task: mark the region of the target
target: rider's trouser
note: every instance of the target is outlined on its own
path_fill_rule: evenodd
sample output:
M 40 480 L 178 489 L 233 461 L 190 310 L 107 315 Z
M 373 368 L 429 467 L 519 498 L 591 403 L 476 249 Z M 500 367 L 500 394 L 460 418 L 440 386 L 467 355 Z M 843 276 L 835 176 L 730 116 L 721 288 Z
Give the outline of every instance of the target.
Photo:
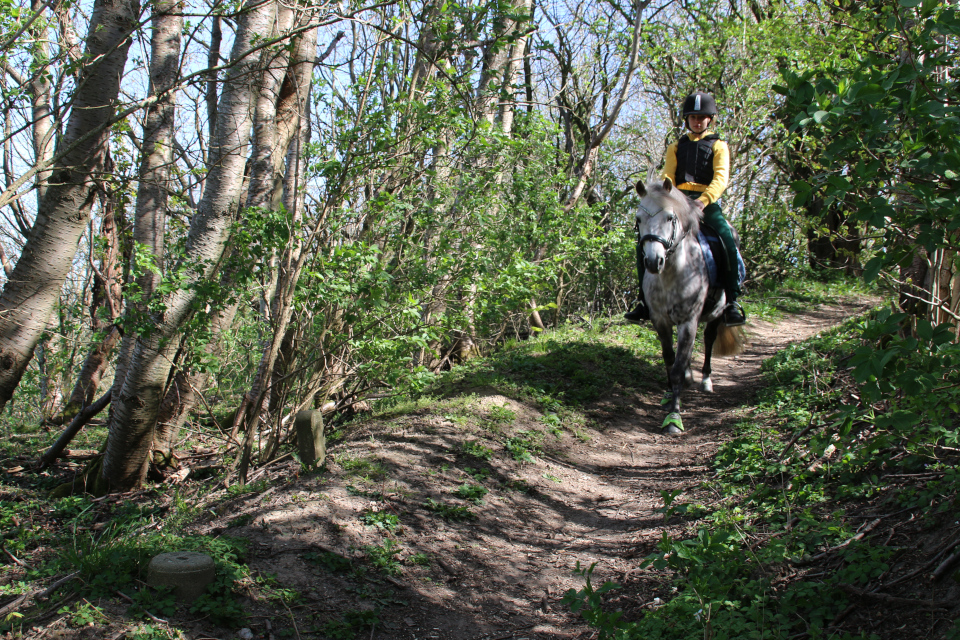
M 720 205 L 715 202 L 704 208 L 702 216 L 704 222 L 716 231 L 719 236 L 725 252 L 727 264 L 725 290 L 731 299 L 726 302 L 734 302 L 741 292 L 739 277 L 737 246 L 733 231 L 723 215 Z

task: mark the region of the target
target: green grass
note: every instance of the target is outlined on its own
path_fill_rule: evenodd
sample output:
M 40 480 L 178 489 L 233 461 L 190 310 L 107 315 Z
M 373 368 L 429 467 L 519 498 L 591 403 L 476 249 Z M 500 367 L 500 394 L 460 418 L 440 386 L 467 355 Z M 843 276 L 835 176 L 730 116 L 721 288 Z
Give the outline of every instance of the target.
M 329 621 L 317 630 L 322 632 L 324 637 L 334 640 L 354 640 L 364 634 L 370 629 L 375 629 L 379 623 L 379 615 L 376 610 L 349 610 L 339 618 Z
M 681 502 L 677 493 L 663 495 L 665 520 L 681 514 L 693 518 L 683 536 L 665 535 L 642 566 L 671 576 L 675 590 L 663 605 L 630 622 L 609 611 L 630 596 L 610 583 L 595 588 L 584 569 L 585 587 L 567 592 L 566 602 L 599 630 L 602 636 L 632 639 L 696 637 L 782 639 L 822 630 L 851 602 L 841 586 L 883 588 L 877 581 L 908 556 L 872 537 L 850 541 L 865 520 L 848 517 L 849 510 L 894 513 L 906 508 L 917 509 L 921 528 L 948 527 L 955 519 L 960 476 L 952 443 L 960 439 L 960 424 L 950 418 L 960 409 L 960 347 L 949 342 L 949 329 L 919 325 L 918 338 L 899 338 L 902 318 L 881 310 L 782 350 L 763 364 L 768 386 L 760 393 L 756 415 L 738 425 L 736 438 L 721 446 L 714 460 L 714 475 L 704 486 L 721 499 L 710 506 Z M 938 469 L 935 480 L 889 486 L 878 479 L 887 474 L 907 474 Z M 793 571 L 782 579 L 784 568 L 826 557 L 808 572 Z M 871 637 L 866 633 L 842 636 L 849 639 Z
M 423 506 L 429 511 L 448 521 L 469 521 L 477 519 L 477 515 L 471 511 L 469 507 L 465 506 L 451 505 L 433 500 L 429 497 Z
M 517 432 L 516 436 L 505 440 L 504 446 L 514 460 L 521 462 L 534 462 L 534 454 L 540 452 L 539 439 L 531 435 L 532 432 L 522 430 Z
M 879 287 L 865 284 L 862 279 L 845 277 L 841 274 L 824 274 L 819 278 L 809 274 L 805 277 L 791 277 L 779 282 L 771 281 L 752 288 L 740 301 L 747 309 L 749 319 L 753 318 L 774 321 L 781 319 L 786 315 L 808 312 L 821 305 L 835 304 L 845 298 L 865 296 L 881 297 L 886 294 Z
M 334 574 L 346 574 L 352 572 L 354 568 L 354 564 L 352 560 L 341 555 L 331 552 L 309 552 L 302 555 L 304 560 L 321 567 Z
M 493 455 L 493 450 L 477 441 L 464 441 L 461 445 L 460 450 L 466 455 L 481 461 L 490 461 Z
M 516 342 L 489 356 L 472 360 L 438 376 L 434 382 L 420 393 L 379 402 L 374 409 L 376 418 L 392 418 L 415 413 L 428 412 L 444 415 L 448 420 L 463 419 L 460 424 L 471 424 L 501 430 L 513 423 L 517 416 L 510 407 L 494 405 L 485 411 L 478 407 L 478 390 L 483 390 L 482 395 L 500 394 L 557 416 L 557 425 L 566 429 L 583 428 L 590 422 L 583 411 L 584 406 L 609 395 L 612 389 L 622 393 L 643 392 L 653 389 L 662 375 L 659 360 L 659 344 L 653 332 L 626 325 L 614 324 L 586 335 L 582 329 L 565 327 L 549 331 L 532 340 Z
M 145 585 L 148 562 L 160 553 L 188 550 L 208 553 L 214 560 L 218 576 L 204 594 L 188 607 L 191 616 L 202 617 L 222 626 L 231 627 L 242 624 L 246 615 L 238 599 L 239 583 L 247 576 L 244 542 L 223 536 L 184 535 L 183 531 L 201 512 L 199 503 L 176 490 L 169 500 L 153 502 L 144 496 L 138 501 L 95 501 L 85 494 L 58 499 L 40 498 L 42 490 L 27 477 L 20 477 L 25 481 L 21 487 L 4 486 L 6 496 L 15 490 L 22 500 L 0 500 L 0 541 L 4 548 L 25 562 L 25 569 L 12 564 L 0 564 L 0 580 L 14 577 L 2 590 L 5 596 L 50 584 L 56 578 L 76 574 L 75 579 L 64 582 L 52 596 L 50 602 L 69 607 L 61 612 L 72 625 L 80 627 L 116 622 L 114 609 L 101 608 L 102 599 L 115 599 L 120 592 L 128 603 L 126 616 L 134 622 L 149 615 L 165 617 L 175 614 L 177 606 L 170 589 L 151 589 Z M 20 633 L 22 625 L 34 624 L 35 616 L 44 613 L 44 602 L 38 608 L 27 610 L 23 618 L 13 617 L 0 622 L 0 632 Z M 154 638 L 181 637 L 174 628 L 167 636 L 150 627 L 141 627 L 133 637 Z
M 529 485 L 508 475 L 491 480 L 490 464 L 496 457 L 528 462 L 545 453 L 560 455 L 567 438 L 591 439 L 597 401 L 619 410 L 618 399 L 658 395 L 664 383 L 659 345 L 652 331 L 612 321 L 594 323 L 588 331 L 568 325 L 525 341 L 511 341 L 496 352 L 434 377 L 423 390 L 375 403 L 373 418 L 407 428 L 406 417 L 429 414 L 446 419 L 439 429 L 434 422 L 423 429 L 456 430 L 463 444 L 451 446 L 456 482 L 444 487 L 450 502 L 427 500 L 423 506 L 437 518 L 467 522 L 477 517 L 472 508 L 487 499 L 489 490 L 527 492 Z M 830 463 L 829 474 L 804 474 L 808 461 L 789 459 L 784 465 L 771 458 L 782 452 L 787 439 L 813 420 L 830 426 L 830 409 L 843 395 L 845 370 L 854 357 L 840 334 L 828 333 L 802 347 L 784 350 L 766 369 L 780 392 L 763 397 L 764 424 L 745 423 L 719 456 L 714 487 L 737 505 L 711 509 L 701 521 L 709 535 L 691 542 L 669 540 L 662 557 L 674 562 L 682 595 L 666 610 L 692 619 L 693 608 L 726 596 L 741 612 L 758 611 L 751 597 L 769 597 L 769 585 L 748 585 L 754 563 L 745 561 L 738 535 L 781 531 L 786 510 L 801 521 L 791 536 L 781 536 L 782 547 L 761 548 L 756 557 L 765 562 L 808 553 L 851 536 L 837 501 L 878 495 L 879 489 L 868 481 L 872 462 L 866 450 L 852 450 L 843 465 Z M 192 615 L 234 626 L 243 620 L 238 584 L 278 606 L 294 600 L 297 595 L 268 577 L 249 577 L 241 544 L 229 539 L 184 535 L 190 524 L 210 506 L 179 493 L 128 505 L 92 501 L 82 495 L 49 502 L 41 492 L 62 481 L 58 476 L 22 476 L 5 480 L 0 508 L 0 541 L 9 552 L 25 559 L 31 569 L 0 586 L 4 598 L 77 570 L 83 580 L 65 585 L 52 601 L 75 590 L 68 614 L 79 622 L 98 613 L 80 600 L 114 596 L 118 588 L 134 600 L 131 616 L 164 615 L 175 607 L 170 593 L 142 588 L 146 561 L 158 552 L 187 549 L 213 554 L 221 574 L 209 597 L 197 603 Z M 345 452 L 339 443 L 349 441 L 368 417 L 360 417 L 330 433 L 331 458 L 351 481 L 348 492 L 380 500 L 385 487 L 370 485 L 390 478 L 390 468 L 374 456 Z M 773 290 L 752 293 L 746 302 L 757 305 L 754 317 L 769 317 L 836 301 L 839 294 L 865 292 L 845 285 L 789 281 Z M 331 554 L 306 554 L 305 559 L 326 571 L 353 576 L 374 568 L 386 574 L 430 561 L 416 553 L 403 560 L 395 540 L 365 548 L 367 563 Z M 38 422 L 13 416 L 0 423 L 0 457 L 44 448 L 52 437 L 38 429 Z M 954 494 L 956 475 L 946 468 L 942 478 L 926 486 L 904 489 L 897 504 L 928 506 L 931 519 L 951 506 L 942 496 Z M 842 578 L 861 582 L 892 561 L 868 545 L 850 545 L 850 568 Z M 381 511 L 364 513 L 360 520 L 392 537 L 400 524 L 395 515 Z M 71 447 L 96 449 L 106 436 L 103 427 L 91 425 Z M 496 394 L 541 413 L 539 422 L 521 424 L 516 404 L 488 402 Z M 800 584 L 780 598 L 787 611 L 806 611 Z M 785 498 L 761 490 L 779 485 L 780 474 L 789 472 L 799 478 Z M 263 492 L 270 484 L 264 480 L 228 488 L 228 498 Z M 820 431 L 795 446 L 813 456 L 828 444 Z M 896 444 L 892 424 L 870 435 L 875 449 Z M 357 633 L 364 621 L 343 618 L 337 634 Z M 672 513 L 690 518 L 704 509 L 677 502 Z M 899 460 L 903 468 L 924 463 L 919 449 Z M 144 638 L 165 637 L 166 630 L 140 626 Z M 714 578 L 728 581 L 734 591 L 710 590 Z M 251 524 L 251 514 L 230 520 L 231 527 Z M 6 580 L 15 569 L 0 566 L 0 579 Z M 695 571 L 682 554 L 703 562 Z M 719 617 L 735 615 L 717 604 Z M 542 478 L 560 483 L 557 477 L 542 472 Z M 158 522 L 159 529 L 142 529 L 149 522 Z M 1 623 L 0 631 L 13 630 L 12 623 Z M 720 568 L 712 558 L 724 559 Z
M 347 476 L 357 478 L 369 482 L 379 481 L 385 478 L 387 474 L 387 470 L 382 462 L 371 457 L 355 456 L 343 453 L 331 456 L 334 461 L 342 467 Z
M 402 567 L 398 555 L 402 551 L 402 547 L 393 539 L 385 539 L 381 545 L 370 545 L 363 547 L 369 563 L 375 568 L 386 575 L 395 576 L 402 574 Z

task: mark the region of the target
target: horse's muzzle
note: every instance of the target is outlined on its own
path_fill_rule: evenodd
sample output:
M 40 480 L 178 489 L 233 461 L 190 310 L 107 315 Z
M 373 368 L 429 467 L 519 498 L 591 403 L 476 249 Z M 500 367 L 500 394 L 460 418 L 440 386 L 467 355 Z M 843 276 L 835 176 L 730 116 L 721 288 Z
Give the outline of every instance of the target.
M 644 262 L 647 271 L 654 274 L 659 274 L 663 269 L 665 262 L 665 256 L 653 256 L 645 257 Z

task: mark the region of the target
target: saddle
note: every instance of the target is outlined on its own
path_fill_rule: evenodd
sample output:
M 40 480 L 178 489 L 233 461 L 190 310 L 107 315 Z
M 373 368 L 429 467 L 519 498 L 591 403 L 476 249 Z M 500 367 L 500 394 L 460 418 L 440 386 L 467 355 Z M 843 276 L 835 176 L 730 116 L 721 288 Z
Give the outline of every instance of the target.
M 723 247 L 721 239 L 715 230 L 701 221 L 698 239 L 704 259 L 706 263 L 709 277 L 709 298 L 719 298 L 719 294 L 723 289 L 723 285 L 728 268 L 726 254 Z M 744 263 L 738 247 L 737 252 L 737 263 L 736 267 L 740 283 L 745 280 L 746 272 Z

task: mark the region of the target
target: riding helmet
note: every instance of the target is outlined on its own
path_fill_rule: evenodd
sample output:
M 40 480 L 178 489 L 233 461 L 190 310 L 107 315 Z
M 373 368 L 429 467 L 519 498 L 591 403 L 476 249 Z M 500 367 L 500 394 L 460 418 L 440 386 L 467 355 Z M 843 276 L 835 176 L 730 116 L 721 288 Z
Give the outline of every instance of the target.
M 697 91 L 687 96 L 684 102 L 683 109 L 683 118 L 685 119 L 690 115 L 702 115 L 714 117 L 718 114 L 716 102 L 714 98 L 711 94 Z

